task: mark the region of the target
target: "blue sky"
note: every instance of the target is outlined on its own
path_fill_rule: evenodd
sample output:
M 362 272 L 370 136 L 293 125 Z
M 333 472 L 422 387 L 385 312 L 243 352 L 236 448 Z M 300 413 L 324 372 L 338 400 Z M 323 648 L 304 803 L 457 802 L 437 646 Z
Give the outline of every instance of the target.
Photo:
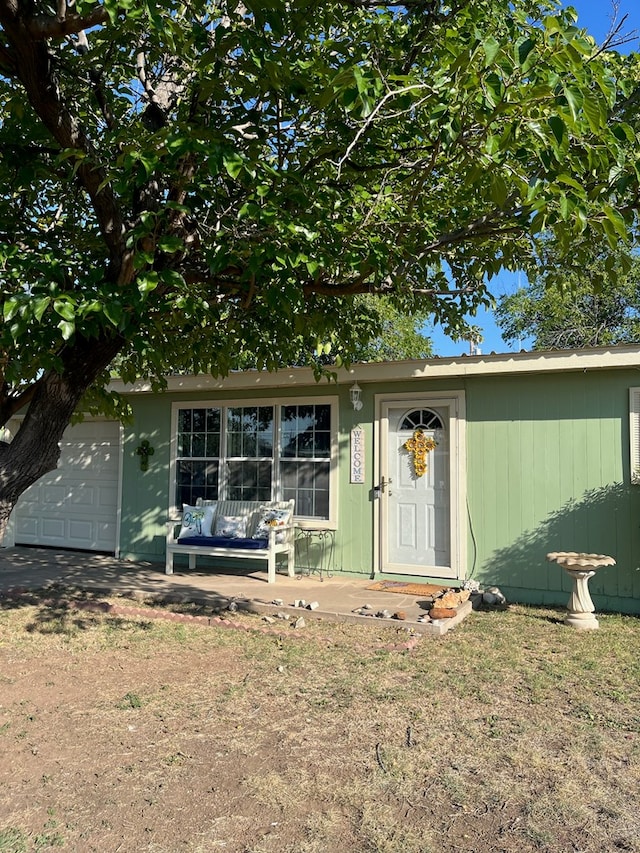
M 579 16 L 578 23 L 586 28 L 600 42 L 610 29 L 613 7 L 611 0 L 574 0 L 565 4 L 575 8 Z M 514 344 L 509 345 L 504 342 L 490 312 L 482 310 L 470 321 L 481 327 L 484 338 L 481 347 L 482 353 L 514 351 L 526 346 L 526 341 L 520 345 Z M 454 342 L 439 329 L 430 327 L 425 331 L 434 342 L 434 354 L 442 356 L 458 355 L 469 352 L 469 346 L 464 342 Z M 625 33 L 636 29 L 640 34 L 640 0 L 618 0 L 618 21 L 624 14 L 628 16 L 624 27 Z M 519 283 L 524 284 L 522 278 L 506 272 L 493 279 L 490 290 L 495 298 L 514 290 Z M 640 50 L 640 42 L 636 37 L 635 41 L 621 48 L 622 51 Z

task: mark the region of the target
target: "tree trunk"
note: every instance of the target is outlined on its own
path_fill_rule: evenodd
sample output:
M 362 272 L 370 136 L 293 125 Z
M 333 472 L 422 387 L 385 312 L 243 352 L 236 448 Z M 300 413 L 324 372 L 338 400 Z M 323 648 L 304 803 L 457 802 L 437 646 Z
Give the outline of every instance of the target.
M 38 381 L 36 389 L 17 433 L 10 444 L 0 446 L 0 542 L 4 536 L 11 511 L 22 493 L 46 473 L 56 468 L 60 454 L 60 440 L 83 395 L 98 375 L 113 359 L 123 345 L 123 338 L 115 336 L 99 340 L 90 341 L 79 339 L 63 358 L 66 367 L 62 373 L 49 372 Z

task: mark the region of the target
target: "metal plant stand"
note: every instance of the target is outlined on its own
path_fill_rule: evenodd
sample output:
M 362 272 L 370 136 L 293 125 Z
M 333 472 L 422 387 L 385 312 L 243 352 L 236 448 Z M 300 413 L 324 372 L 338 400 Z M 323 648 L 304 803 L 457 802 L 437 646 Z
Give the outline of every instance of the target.
M 555 562 L 563 568 L 572 580 L 572 590 L 567 607 L 567 613 L 564 620 L 565 624 L 575 628 L 593 630 L 598 628 L 599 624 L 594 614 L 595 608 L 589 592 L 588 581 L 596 572 L 598 568 L 615 565 L 615 559 L 607 555 L 572 552 L 552 552 L 547 555 L 547 560 Z

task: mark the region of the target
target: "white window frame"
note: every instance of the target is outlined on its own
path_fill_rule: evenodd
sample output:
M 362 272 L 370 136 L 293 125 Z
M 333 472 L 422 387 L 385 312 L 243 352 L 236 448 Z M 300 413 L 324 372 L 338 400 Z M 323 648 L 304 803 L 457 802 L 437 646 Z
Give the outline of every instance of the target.
M 629 441 L 630 463 L 630 480 L 632 484 L 640 485 L 640 387 L 629 387 Z
M 220 408 L 223 422 L 228 408 L 267 407 L 274 407 L 274 443 L 273 474 L 276 491 L 280 486 L 280 408 L 289 405 L 301 406 L 310 405 L 329 405 L 330 409 L 329 498 L 329 518 L 313 518 L 305 516 L 296 516 L 297 526 L 307 529 L 337 529 L 338 491 L 338 472 L 339 438 L 338 433 L 339 399 L 336 394 L 331 396 L 255 398 L 228 398 L 217 400 L 208 399 L 177 401 L 172 403 L 168 502 L 169 519 L 180 519 L 181 508 L 175 504 L 176 487 L 179 411 L 183 409 L 208 408 Z M 226 461 L 226 456 L 219 458 Z

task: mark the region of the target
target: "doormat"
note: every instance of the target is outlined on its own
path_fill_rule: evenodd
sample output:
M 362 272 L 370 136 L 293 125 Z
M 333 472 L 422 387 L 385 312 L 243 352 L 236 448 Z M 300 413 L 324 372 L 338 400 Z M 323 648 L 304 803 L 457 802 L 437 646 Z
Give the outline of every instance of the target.
M 413 595 L 423 595 L 431 597 L 436 597 L 452 587 L 426 583 L 417 583 L 386 580 L 375 582 L 366 587 L 367 590 L 406 594 Z

